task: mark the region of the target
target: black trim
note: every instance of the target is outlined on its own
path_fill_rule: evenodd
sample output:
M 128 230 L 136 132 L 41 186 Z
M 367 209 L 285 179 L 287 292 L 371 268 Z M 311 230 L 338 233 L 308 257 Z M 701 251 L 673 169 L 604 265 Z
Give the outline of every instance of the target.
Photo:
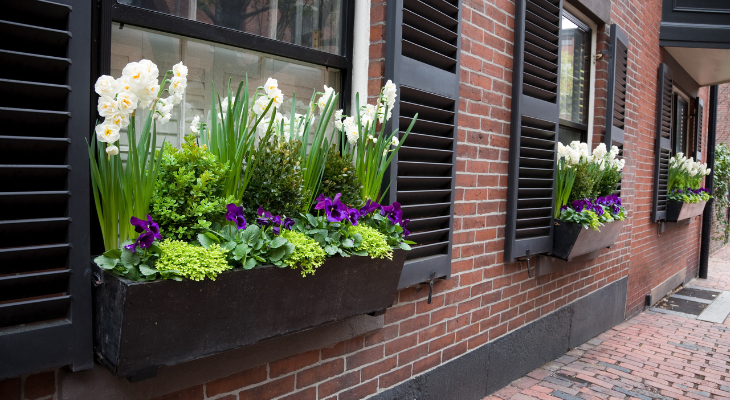
M 628 279 L 625 277 L 585 296 L 543 317 L 423 374 L 414 377 L 371 398 L 373 400 L 442 400 L 447 399 L 470 400 L 480 400 L 526 374 L 624 321 Z
M 672 123 L 673 97 L 672 92 L 673 84 L 672 71 L 666 64 L 662 63 L 659 67 L 657 97 L 657 114 L 656 121 L 654 174 L 652 212 L 652 222 L 657 222 L 666 218 L 668 198 L 668 167 L 669 159 L 672 155 L 672 137 L 673 127 Z
M 588 128 L 588 125 L 586 124 L 577 123 L 572 121 L 560 118 L 559 123 L 561 127 L 567 128 L 584 132 L 587 132 Z
M 321 51 L 260 36 L 232 29 L 191 20 L 159 12 L 112 2 L 111 9 L 113 21 L 159 31 L 260 52 L 340 69 L 351 69 L 352 65 L 351 57 L 332 54 Z M 344 21 L 351 21 L 349 14 L 354 12 L 353 0 L 343 2 L 345 14 Z M 345 49 L 345 54 L 352 55 L 352 45 Z

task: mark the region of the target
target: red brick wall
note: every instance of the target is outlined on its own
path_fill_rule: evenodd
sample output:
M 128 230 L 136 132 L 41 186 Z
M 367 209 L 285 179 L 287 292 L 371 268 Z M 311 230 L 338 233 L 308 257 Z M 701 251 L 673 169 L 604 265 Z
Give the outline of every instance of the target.
M 662 56 L 658 43 L 661 0 L 613 0 L 612 22 L 618 23 L 630 36 L 625 155 L 627 160 L 622 193 L 630 216 L 618 243 L 598 258 L 537 279 L 529 277 L 524 263 L 503 263 L 504 234 L 510 126 L 514 7 L 511 0 L 464 0 L 463 9 L 457 171 L 452 278 L 436 282 L 432 304 L 427 304 L 428 287 L 407 288 L 398 292 L 395 305 L 386 312 L 384 329 L 326 348 L 296 355 L 169 395 L 163 399 L 201 400 L 205 398 L 227 399 L 359 399 L 388 388 L 461 355 L 623 277 L 629 276 L 628 316 L 641 310 L 646 293 L 670 276 L 685 269 L 692 273 L 697 267 L 700 222 L 657 236 L 657 225 L 650 222 L 653 183 L 657 72 Z M 375 96 L 383 82 L 386 1 L 376 0 L 372 2 L 369 95 Z M 601 142 L 605 123 L 607 63 L 602 60 L 597 63 L 594 143 Z M 599 49 L 606 49 L 608 27 L 600 27 Z M 701 91 L 707 105 L 707 90 Z
M 47 371 L 21 377 L 0 381 L 0 400 L 53 400 L 57 391 L 56 382 L 56 371 Z

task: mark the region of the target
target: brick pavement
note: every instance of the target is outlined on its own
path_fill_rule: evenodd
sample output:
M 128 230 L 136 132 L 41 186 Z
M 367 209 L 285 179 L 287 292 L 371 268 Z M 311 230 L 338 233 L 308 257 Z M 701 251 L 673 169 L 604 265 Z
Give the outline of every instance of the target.
M 536 399 L 549 400 L 640 399 L 730 399 L 730 317 L 722 324 L 716 324 L 646 311 L 606 332 L 559 358 L 535 370 L 485 399 L 492 400 L 532 400 Z M 692 281 L 690 286 L 700 286 L 722 290 L 730 290 L 730 245 L 711 257 L 709 279 Z

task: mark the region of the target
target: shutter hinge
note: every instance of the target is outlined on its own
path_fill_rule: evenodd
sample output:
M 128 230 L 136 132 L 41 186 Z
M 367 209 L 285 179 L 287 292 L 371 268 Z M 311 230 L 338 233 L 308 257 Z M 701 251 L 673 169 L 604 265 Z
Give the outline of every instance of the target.
M 435 278 L 436 273 L 435 271 L 430 274 L 429 287 L 429 292 L 427 304 L 431 304 L 432 300 L 432 296 L 434 280 Z

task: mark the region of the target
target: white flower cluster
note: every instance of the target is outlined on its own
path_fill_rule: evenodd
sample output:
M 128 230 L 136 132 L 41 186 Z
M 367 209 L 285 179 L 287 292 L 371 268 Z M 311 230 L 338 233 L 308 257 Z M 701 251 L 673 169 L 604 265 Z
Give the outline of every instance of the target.
M 611 150 L 607 152 L 607 146 L 603 143 L 599 144 L 592 152 L 589 152 L 587 142 L 572 141 L 569 146 L 565 146 L 561 143 L 558 143 L 558 160 L 564 159 L 567 166 L 575 165 L 583 163 L 594 163 L 598 165 L 601 171 L 608 167 L 617 171 L 622 171 L 625 165 L 625 160 L 617 158 L 619 151 L 618 146 L 612 146 Z
M 264 137 L 273 118 L 273 129 L 278 131 L 283 125 L 283 129 L 280 133 L 286 140 L 290 140 L 290 134 L 292 121 L 278 111 L 283 104 L 284 98 L 282 91 L 278 87 L 278 82 L 276 79 L 269 77 L 264 86 L 264 93 L 259 95 L 253 106 L 253 112 L 258 116 L 262 116 L 271 102 L 271 106 L 257 126 L 257 131 L 260 138 Z M 305 124 L 306 116 L 296 113 L 293 123 L 296 130 L 295 134 L 297 139 L 301 138 L 305 130 Z M 228 98 L 221 102 L 224 110 L 228 108 Z M 231 102 L 236 100 L 232 97 Z M 222 116 L 225 118 L 225 111 Z M 325 85 L 325 90 L 329 89 Z
M 670 159 L 669 164 L 670 169 L 675 169 L 686 174 L 691 178 L 700 178 L 708 175 L 711 173 L 711 169 L 707 168 L 707 164 L 698 162 L 693 160 L 693 157 L 687 158 L 680 152 Z
M 97 140 L 110 144 L 107 148 L 107 154 L 116 155 L 120 151 L 112 144 L 119 140 L 120 130 L 127 127 L 129 123 L 129 117 L 133 115 L 137 108 L 147 108 L 155 104 L 154 118 L 162 122 L 167 122 L 171 117 L 171 111 L 174 106 L 182 101 L 187 82 L 188 69 L 181 62 L 172 67 L 173 77 L 170 81 L 169 91 L 170 95 L 167 99 L 159 99 L 156 104 L 155 100 L 160 92 L 160 86 L 158 81 L 159 71 L 157 66 L 148 59 L 127 64 L 122 71 L 122 76 L 117 79 L 107 75 L 100 76 L 95 85 L 95 91 L 99 96 L 97 110 L 105 120 L 96 127 Z
M 397 95 L 397 89 L 395 84 L 390 79 L 381 90 L 380 102 L 376 105 L 368 104 L 361 106 L 359 111 L 360 125 L 364 131 L 369 131 L 369 127 L 377 119 L 381 124 L 390 119 L 392 115 L 392 111 Z M 337 110 L 334 115 L 336 129 L 345 133 L 348 141 L 351 146 L 355 146 L 360 136 L 360 132 L 357 122 L 354 117 L 348 116 L 343 121 L 343 110 Z M 397 146 L 398 139 L 393 137 L 393 145 Z M 376 142 L 377 138 L 368 137 Z M 322 107 L 322 101 L 320 98 L 320 107 Z
M 199 116 L 195 116 L 192 121 L 190 126 L 190 130 L 192 134 L 197 135 L 199 135 L 201 125 Z

